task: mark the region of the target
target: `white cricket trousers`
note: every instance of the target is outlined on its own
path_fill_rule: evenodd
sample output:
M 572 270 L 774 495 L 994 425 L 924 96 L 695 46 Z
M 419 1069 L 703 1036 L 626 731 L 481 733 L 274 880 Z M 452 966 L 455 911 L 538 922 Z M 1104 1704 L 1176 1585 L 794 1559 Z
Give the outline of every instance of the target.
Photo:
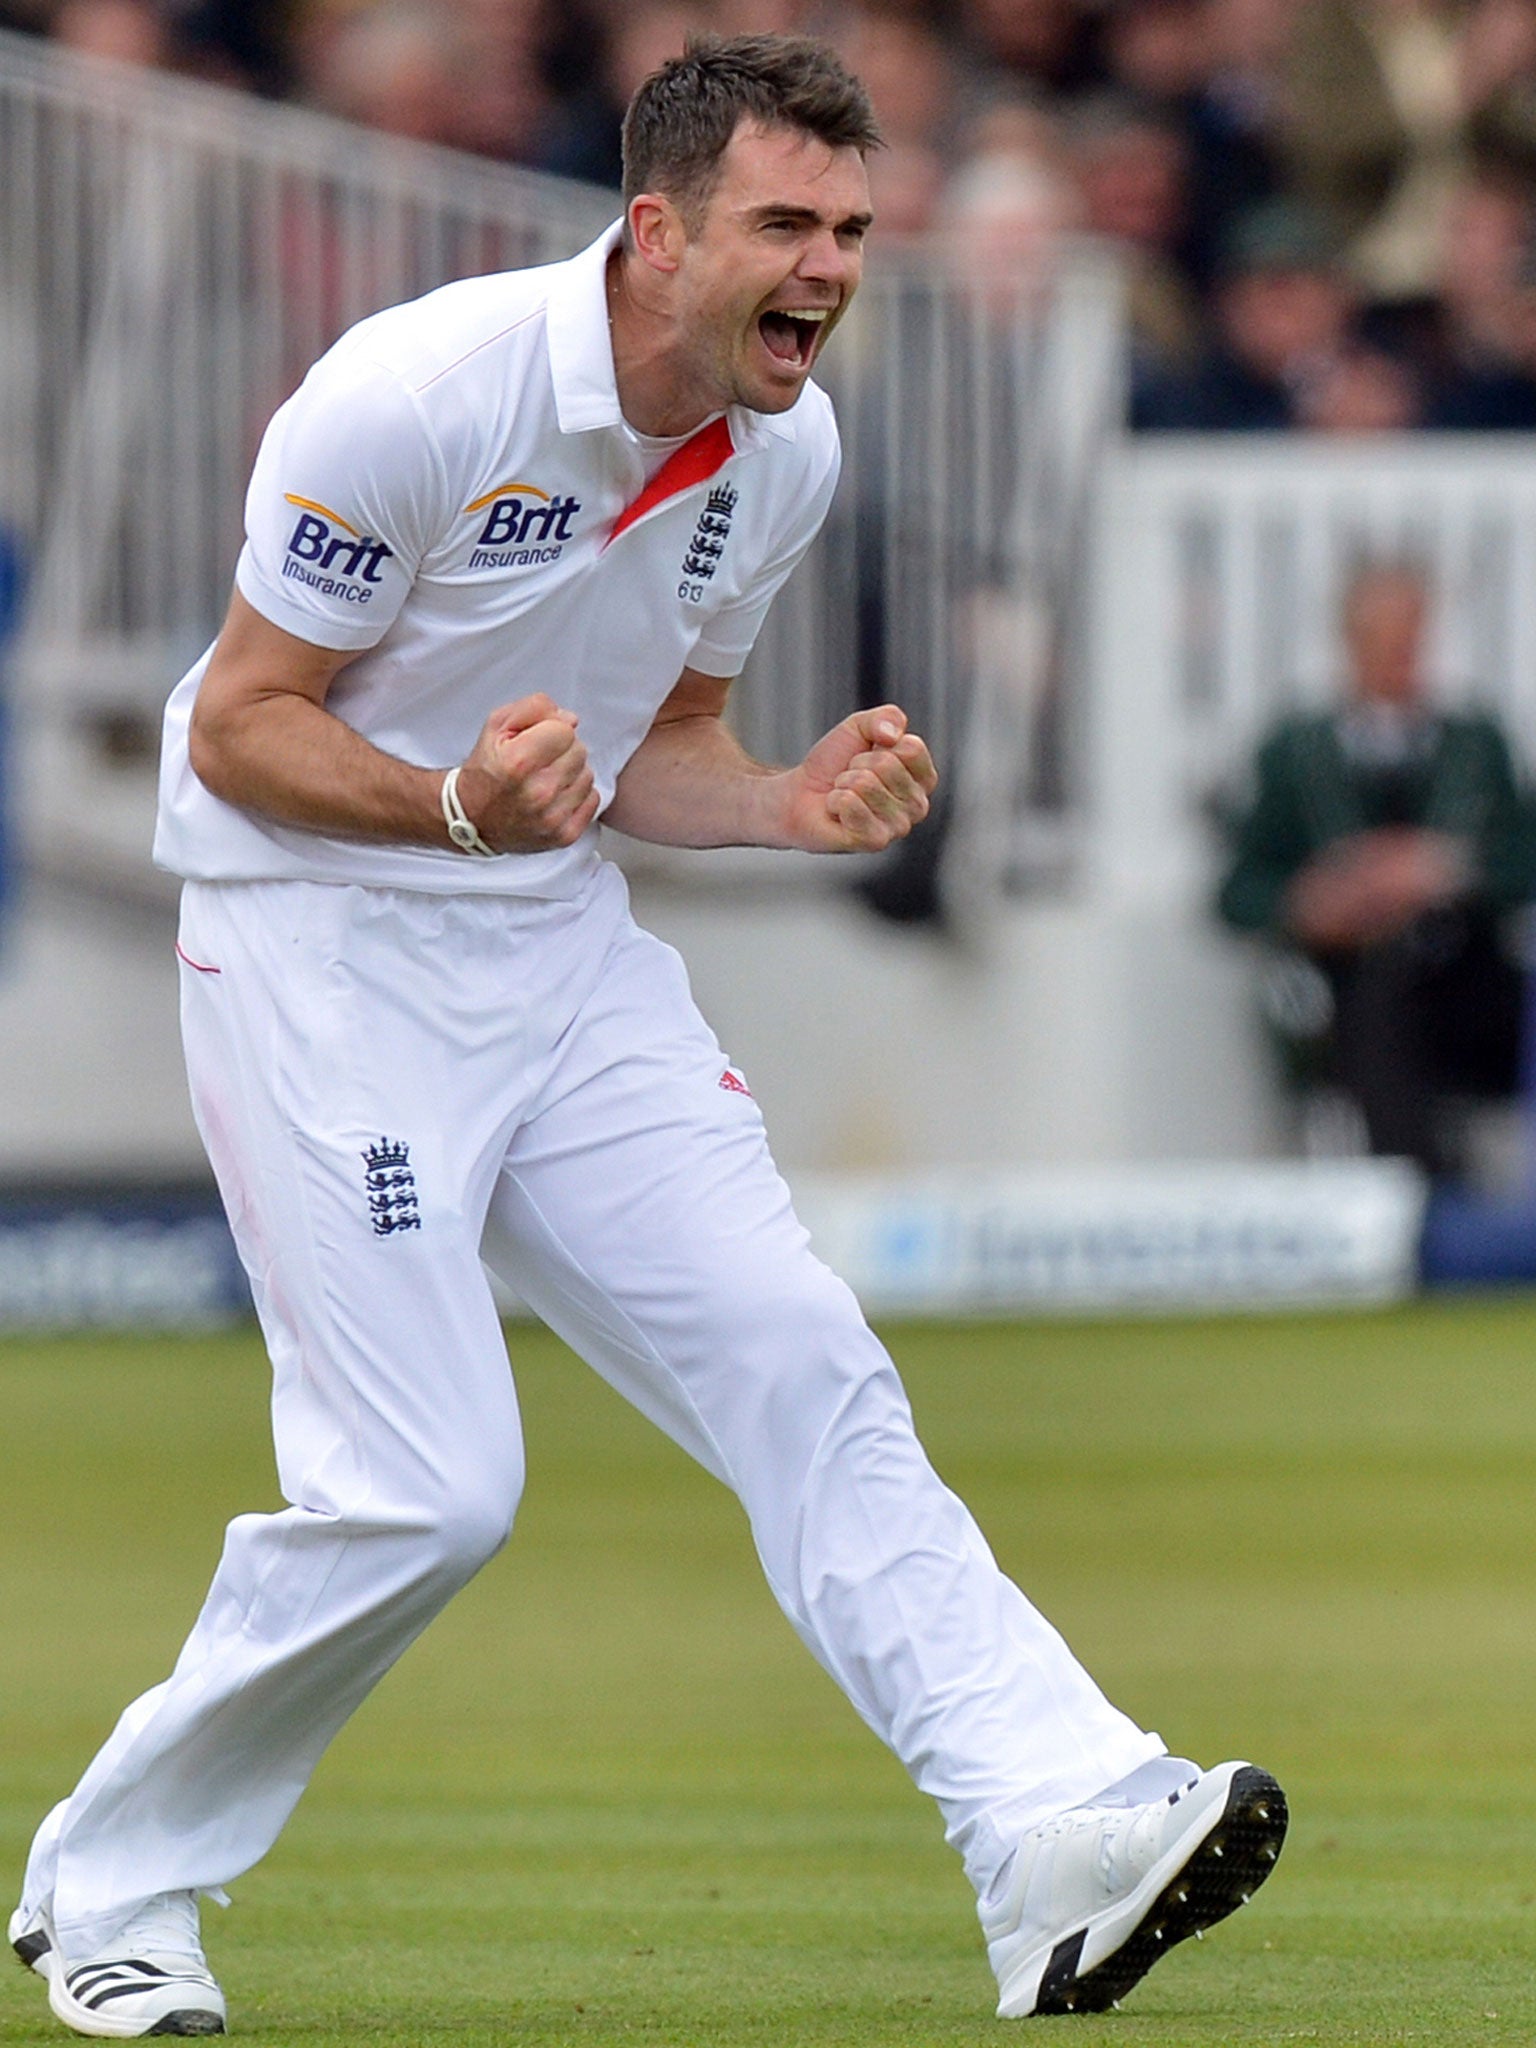
M 603 864 L 576 901 L 523 901 L 292 882 L 187 885 L 179 942 L 184 1034 L 194 1106 L 250 1280 L 274 1371 L 273 1422 L 284 1511 L 234 1519 L 206 1602 L 171 1676 L 128 1708 L 74 1793 L 48 1816 L 33 1847 L 23 1904 L 49 1906 L 66 1956 L 96 1953 L 148 1896 L 224 1886 L 270 1848 L 332 1736 L 411 1641 L 508 1536 L 524 1475 L 517 1397 L 483 1260 L 612 1385 L 741 1498 L 771 1590 L 808 1647 L 937 1805 L 978 1893 L 991 1885 L 1021 1829 L 1127 1775 L 1164 1747 L 1111 1706 L 1056 1633 L 1000 1572 L 972 1518 L 925 1460 L 896 1371 L 845 1286 L 814 1257 L 770 1157 L 760 1114 L 693 1005 L 681 961 L 630 919 L 622 875 Z

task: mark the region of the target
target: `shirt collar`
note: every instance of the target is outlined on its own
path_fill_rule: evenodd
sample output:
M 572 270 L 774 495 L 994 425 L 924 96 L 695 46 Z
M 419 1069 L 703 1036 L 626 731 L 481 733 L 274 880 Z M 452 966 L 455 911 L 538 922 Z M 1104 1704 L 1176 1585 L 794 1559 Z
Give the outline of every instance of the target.
M 557 267 L 547 301 L 548 352 L 558 420 L 562 432 L 573 434 L 624 423 L 617 390 L 607 309 L 606 274 L 608 258 L 621 239 L 623 223 L 617 220 L 583 251 Z M 736 454 L 753 453 L 774 439 L 792 442 L 797 438 L 792 411 L 774 416 L 733 405 L 728 414 Z

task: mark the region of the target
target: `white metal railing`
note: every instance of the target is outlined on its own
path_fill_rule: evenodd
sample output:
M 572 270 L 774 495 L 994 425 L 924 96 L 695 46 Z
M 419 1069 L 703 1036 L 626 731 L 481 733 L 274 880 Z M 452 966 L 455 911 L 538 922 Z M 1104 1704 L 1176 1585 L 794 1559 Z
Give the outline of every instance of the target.
M 0 512 L 31 544 L 32 586 L 23 656 L 23 678 L 66 693 L 92 668 L 137 669 L 159 688 L 205 644 L 226 603 L 249 467 L 265 421 L 329 341 L 360 316 L 461 274 L 552 259 L 578 247 L 612 212 L 601 195 L 368 133 L 310 115 L 4 38 L 0 42 L 0 325 L 4 332 Z
M 218 626 L 238 545 L 245 480 L 263 425 L 315 356 L 352 320 L 457 275 L 548 260 L 579 246 L 615 211 L 611 196 L 379 136 L 313 114 L 78 58 L 0 34 L 0 514 L 30 555 L 31 595 L 15 673 L 23 736 L 66 752 L 71 721 L 129 706 L 146 715 Z M 1070 811 L 1079 773 L 1069 621 L 1078 610 L 1090 482 L 1119 397 L 1116 282 L 1102 255 L 1071 251 L 1052 280 L 1010 278 L 950 248 L 874 257 L 864 292 L 826 359 L 846 438 L 845 483 L 827 533 L 775 609 L 734 713 L 749 747 L 789 759 L 857 702 L 899 698 L 935 740 L 956 796 L 947 862 L 954 895 L 981 905 L 1012 859 L 1020 819 L 1048 831 Z M 144 796 L 121 778 L 91 811 L 142 861 Z
M 1358 554 L 1408 555 L 1428 567 L 1435 601 L 1426 681 L 1445 704 L 1476 703 L 1497 713 L 1526 764 L 1536 768 L 1536 436 L 1425 436 L 1340 442 L 1229 436 L 1149 437 L 1122 445 L 1107 472 L 1095 555 L 1092 712 L 1086 789 L 1087 839 L 1116 888 L 1142 895 L 1186 890 L 1209 869 L 1209 801 L 1238 783 L 1262 730 L 1286 710 L 1336 701 L 1343 674 L 1338 628 L 1342 576 Z
M 825 363 L 845 439 L 845 481 L 818 556 L 826 594 L 823 629 L 840 652 L 825 673 L 835 689 L 852 672 L 866 700 L 899 700 L 932 739 L 951 792 L 942 890 L 951 913 L 979 924 L 1018 862 L 1059 855 L 1081 795 L 1081 649 L 1073 630 L 1083 614 L 1094 486 L 1121 413 L 1120 276 L 1107 253 L 1084 243 L 1067 248 L 1047 276 L 983 265 L 963 235 L 949 243 L 872 256 L 866 283 Z M 796 631 L 805 612 L 788 611 L 780 630 Z

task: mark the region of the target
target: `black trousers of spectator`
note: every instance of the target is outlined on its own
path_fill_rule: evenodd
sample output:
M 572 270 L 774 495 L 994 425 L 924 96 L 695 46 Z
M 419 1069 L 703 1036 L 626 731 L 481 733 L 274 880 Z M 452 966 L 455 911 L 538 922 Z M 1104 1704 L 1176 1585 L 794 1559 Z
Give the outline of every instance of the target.
M 1442 1112 L 1448 1093 L 1494 1099 L 1511 1095 L 1519 1085 L 1525 976 L 1503 950 L 1496 921 L 1486 913 L 1459 909 L 1431 912 L 1391 940 L 1347 955 L 1333 954 L 1318 959 L 1333 993 L 1334 1016 L 1324 1061 L 1329 1078 L 1356 1101 L 1363 1115 L 1372 1153 L 1415 1158 L 1436 1178 L 1455 1174 L 1460 1164 Z

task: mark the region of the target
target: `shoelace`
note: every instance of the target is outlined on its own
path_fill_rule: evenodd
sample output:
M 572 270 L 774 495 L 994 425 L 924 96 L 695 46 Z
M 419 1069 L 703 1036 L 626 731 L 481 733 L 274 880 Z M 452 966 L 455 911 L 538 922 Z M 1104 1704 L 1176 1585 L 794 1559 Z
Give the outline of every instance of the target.
M 159 1895 L 146 1902 L 123 1931 L 122 1952 L 129 1955 L 171 1955 L 188 1957 L 201 1967 L 203 1962 L 198 1915 L 194 1896 L 186 1891 Z
M 1049 1840 L 1095 1828 L 1098 1832 L 1096 1863 L 1100 1877 L 1110 1891 L 1126 1881 L 1126 1868 L 1140 1844 L 1138 1837 L 1154 1834 L 1166 1810 L 1167 1801 L 1156 1801 L 1142 1806 L 1122 1808 L 1078 1808 L 1057 1816 L 1039 1830 Z
M 1170 1809 L 1170 1800 L 1162 1799 L 1138 1807 L 1108 1810 L 1099 1852 L 1099 1867 L 1107 1885 L 1113 1888 L 1140 1875 L 1141 1851 L 1146 1849 L 1145 1864 L 1149 1868 L 1158 1853 L 1160 1828 Z
M 1145 1837 L 1149 1863 L 1155 1859 L 1157 1833 L 1171 1802 L 1166 1797 L 1133 1806 L 1077 1807 L 1066 1811 L 1038 1824 L 1034 1832 L 1043 1841 L 1055 1841 L 1093 1828 L 1098 1831 L 1095 1860 L 1099 1878 L 1110 1894 L 1134 1880 L 1133 1861 Z M 1011 1883 L 1003 1888 L 1000 1898 L 984 1916 L 984 1924 L 995 1913 L 1005 1913 Z

